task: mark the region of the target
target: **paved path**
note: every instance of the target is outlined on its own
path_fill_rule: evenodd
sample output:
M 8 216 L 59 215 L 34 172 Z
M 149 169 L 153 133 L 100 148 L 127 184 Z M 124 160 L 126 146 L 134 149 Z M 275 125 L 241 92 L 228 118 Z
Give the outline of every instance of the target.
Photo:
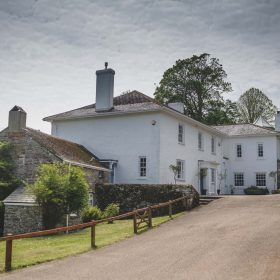
M 280 194 L 271 196 L 245 196 L 227 197 L 198 208 L 197 209 L 159 227 L 143 234 L 95 251 L 57 261 L 35 266 L 0 276 L 0 279 L 40 280 L 87 279 L 134 280 L 138 279 L 183 280 L 267 280 L 280 280 Z

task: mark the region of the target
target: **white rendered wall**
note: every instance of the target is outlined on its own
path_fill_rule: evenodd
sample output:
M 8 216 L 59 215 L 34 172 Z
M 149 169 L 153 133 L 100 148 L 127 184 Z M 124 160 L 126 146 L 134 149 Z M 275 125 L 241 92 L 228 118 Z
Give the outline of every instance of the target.
M 270 190 L 274 189 L 274 179 L 269 176 L 269 172 L 277 170 L 277 150 L 279 149 L 277 143 L 277 139 L 274 135 L 269 137 L 242 137 L 228 138 L 224 140 L 225 146 L 225 156 L 228 157 L 228 175 L 227 179 L 228 191 L 229 193 L 230 185 L 234 186 L 234 172 L 244 172 L 244 187 L 235 187 L 235 194 L 244 194 L 243 189 L 250 186 L 256 185 L 256 172 L 266 172 L 266 180 L 268 189 Z M 263 143 L 264 151 L 264 155 L 263 159 L 258 157 L 257 152 L 257 143 Z M 236 144 L 242 144 L 242 158 L 240 159 L 236 157 Z
M 200 192 L 199 181 L 199 175 L 198 161 L 201 160 L 209 162 L 216 162 L 220 165 L 210 164 L 205 164 L 209 168 L 217 168 L 217 175 L 221 173 L 222 155 L 222 140 L 219 136 L 210 133 L 193 125 L 165 114 L 160 114 L 160 140 L 160 183 L 174 183 L 174 176 L 169 167 L 171 164 L 175 164 L 177 159 L 184 160 L 185 162 L 185 180 L 181 181 L 177 183 L 189 184 L 193 185 Z M 185 140 L 183 145 L 178 143 L 178 125 L 179 123 L 184 125 Z M 204 147 L 203 151 L 198 149 L 198 132 L 201 132 L 203 136 Z M 217 193 L 213 188 L 211 191 L 210 180 L 210 172 L 209 172 L 205 179 L 206 187 L 210 193 Z M 215 137 L 216 149 L 216 154 L 211 154 L 211 139 L 212 135 Z M 217 177 L 216 182 L 216 190 L 218 187 L 219 183 Z
M 52 127 L 52 134 L 59 137 L 81 144 L 101 159 L 109 159 L 118 160 L 118 164 L 115 172 L 116 183 L 159 183 L 158 163 L 159 159 L 159 135 L 158 114 L 155 113 L 147 114 L 129 114 L 121 116 L 110 116 L 97 118 L 93 118 L 62 121 L 53 122 Z M 139 156 L 147 156 L 147 177 L 144 179 L 139 177 L 139 163 L 138 165 Z M 157 120 L 156 124 L 152 126 L 152 120 Z

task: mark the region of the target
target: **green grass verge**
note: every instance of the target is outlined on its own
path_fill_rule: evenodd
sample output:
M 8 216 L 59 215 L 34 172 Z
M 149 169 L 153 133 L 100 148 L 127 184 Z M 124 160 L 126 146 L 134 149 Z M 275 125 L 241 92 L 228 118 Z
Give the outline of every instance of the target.
M 79 231 L 68 234 L 69 235 L 64 234 L 17 240 L 13 241 L 12 265 L 12 269 L 15 269 L 28 266 L 53 260 L 62 258 L 67 256 L 79 254 L 91 250 L 90 243 L 90 229 L 86 229 Z M 114 224 L 101 224 L 96 227 L 96 244 L 98 248 L 108 245 L 134 235 L 133 230 L 133 220 L 121 220 L 119 221 L 115 221 Z M 0 242 L 0 271 L 4 272 L 5 250 L 5 242 Z M 167 216 L 153 218 L 153 226 L 157 226 L 171 219 Z M 176 217 L 182 214 L 182 213 L 172 216 Z

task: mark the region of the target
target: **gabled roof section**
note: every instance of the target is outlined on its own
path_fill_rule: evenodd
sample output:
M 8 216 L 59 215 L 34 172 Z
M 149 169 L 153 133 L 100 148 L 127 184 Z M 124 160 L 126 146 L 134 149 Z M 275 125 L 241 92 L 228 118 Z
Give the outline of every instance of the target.
M 113 98 L 113 103 L 114 107 L 111 110 L 103 112 L 96 112 L 95 108 L 95 104 L 93 104 L 76 109 L 62 113 L 50 116 L 43 119 L 45 121 L 61 120 L 70 119 L 83 118 L 90 117 L 107 114 L 115 114 L 132 113 L 141 111 L 142 112 L 159 110 L 161 107 L 160 105 L 156 104 L 152 98 L 138 91 L 134 90 L 134 91 L 129 92 Z
M 233 125 L 226 125 L 212 126 L 212 127 L 229 136 L 269 136 L 269 135 L 273 136 L 280 135 L 279 133 L 274 130 L 267 128 L 258 126 L 254 124 L 237 124 Z
M 30 193 L 25 187 L 21 186 L 14 191 L 3 201 L 5 205 L 6 204 L 10 204 L 27 205 L 25 204 L 32 205 L 36 205 L 36 203 L 35 196 Z
M 47 150 L 62 160 L 68 162 L 86 167 L 86 166 L 106 171 L 107 169 L 100 163 L 98 158 L 83 146 L 76 143 L 72 142 L 56 137 L 50 135 L 37 130 L 35 130 L 30 128 L 26 128 L 25 131 L 27 134 L 29 136 Z

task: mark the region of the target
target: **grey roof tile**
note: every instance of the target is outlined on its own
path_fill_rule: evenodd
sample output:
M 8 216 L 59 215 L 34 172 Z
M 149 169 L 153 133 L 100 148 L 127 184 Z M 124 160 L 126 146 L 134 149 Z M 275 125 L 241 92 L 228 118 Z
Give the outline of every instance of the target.
M 13 192 L 3 201 L 5 204 L 8 203 L 15 203 L 28 204 L 32 205 L 36 204 L 36 201 L 34 196 L 28 192 L 26 188 L 22 186 L 20 186 Z
M 280 134 L 273 129 L 271 129 L 262 127 L 252 124 L 237 124 L 233 125 L 227 125 L 211 126 L 214 128 L 218 130 L 223 133 L 227 134 L 229 136 L 240 136 L 253 135 L 257 136 L 262 135 L 278 135 Z

